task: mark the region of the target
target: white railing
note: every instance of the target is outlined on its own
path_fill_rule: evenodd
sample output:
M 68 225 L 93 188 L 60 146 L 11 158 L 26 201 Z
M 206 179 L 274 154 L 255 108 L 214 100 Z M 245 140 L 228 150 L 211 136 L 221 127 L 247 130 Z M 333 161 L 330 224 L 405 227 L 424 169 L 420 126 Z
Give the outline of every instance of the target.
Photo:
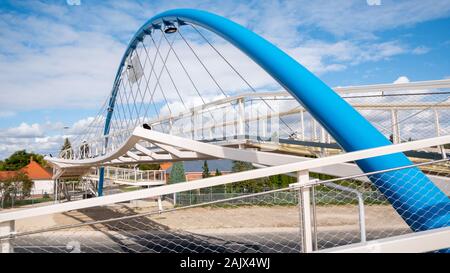
M 165 183 L 166 179 L 166 170 L 140 170 L 136 168 L 131 169 L 129 168 L 122 168 L 118 167 L 106 166 L 104 171 L 105 173 L 103 178 L 108 179 L 115 181 L 120 181 L 133 183 L 144 182 Z M 98 169 L 94 169 L 90 176 L 98 176 L 99 172 Z
M 253 135 L 250 129 L 246 129 L 251 123 L 261 123 L 257 131 L 257 137 L 269 138 L 273 132 L 269 131 L 271 127 L 266 124 L 272 118 L 280 119 L 290 117 L 299 119 L 297 125 L 292 125 L 296 129 L 295 135 L 298 140 L 328 143 L 334 142 L 331 136 L 313 119 L 306 119 L 307 113 L 286 91 L 281 92 L 269 92 L 247 93 L 241 95 L 229 97 L 201 105 L 175 115 L 162 116 L 158 119 L 154 119 L 147 122 L 154 128 L 163 128 L 175 135 L 197 139 L 209 139 L 216 138 L 231 139 L 237 136 Z M 426 111 L 432 113 L 426 116 L 426 123 L 433 127 L 427 134 L 414 136 L 415 140 L 445 134 L 449 125 L 445 116 L 441 117 L 438 111 L 450 111 L 450 101 L 422 101 L 400 101 L 387 103 L 383 102 L 365 101 L 350 102 L 357 110 L 366 111 L 383 111 L 387 113 L 386 120 L 381 124 L 374 124 L 387 127 L 381 129 L 386 136 L 392 135 L 392 141 L 396 144 L 409 139 L 402 135 L 401 128 L 405 126 L 401 116 L 409 111 Z M 134 128 L 112 130 L 108 136 L 100 136 L 94 139 L 90 139 L 80 145 L 88 145 L 89 149 L 75 149 L 61 152 L 60 157 L 64 158 L 83 159 L 101 156 L 117 148 L 132 132 Z M 345 95 L 353 94 L 357 95 L 372 92 L 392 92 L 404 90 L 426 90 L 425 95 L 432 89 L 450 88 L 450 79 L 433 81 L 415 82 L 400 84 L 385 84 L 349 87 L 341 87 L 335 88 L 336 92 Z M 254 109 L 245 103 L 255 99 L 263 99 L 269 104 L 275 104 L 277 100 L 291 100 L 293 105 L 298 107 L 281 111 L 266 108 L 260 109 L 258 113 L 253 113 Z M 199 124 L 199 119 L 211 112 L 220 110 L 220 113 L 212 114 L 216 118 L 215 122 L 206 124 Z M 230 118 L 223 119 L 222 112 L 233 114 Z M 415 94 L 406 93 L 402 98 L 414 98 Z M 105 149 L 106 138 L 109 143 Z M 370 120 L 371 116 L 365 116 Z M 384 94 L 377 97 L 382 98 Z M 78 145 L 74 143 L 74 148 Z
M 366 242 L 348 245 L 317 251 L 319 253 L 410 253 L 429 252 L 443 249 L 447 249 L 450 245 L 450 227 L 439 228 L 431 230 L 408 234 Z
M 242 181 L 295 172 L 302 172 L 317 168 L 374 157 L 413 150 L 422 149 L 427 147 L 443 145 L 450 143 L 450 135 L 421 140 L 357 151 L 323 158 L 314 159 L 306 161 L 275 166 L 214 177 L 182 183 L 168 185 L 160 187 L 99 197 L 94 199 L 83 200 L 24 210 L 4 213 L 0 214 L 0 222 L 9 221 L 38 216 L 97 206 L 101 206 L 120 202 L 124 202 L 132 200 L 154 197 L 186 191 L 193 190 L 234 183 Z M 309 178 L 308 181 L 301 181 L 305 185 L 309 183 Z

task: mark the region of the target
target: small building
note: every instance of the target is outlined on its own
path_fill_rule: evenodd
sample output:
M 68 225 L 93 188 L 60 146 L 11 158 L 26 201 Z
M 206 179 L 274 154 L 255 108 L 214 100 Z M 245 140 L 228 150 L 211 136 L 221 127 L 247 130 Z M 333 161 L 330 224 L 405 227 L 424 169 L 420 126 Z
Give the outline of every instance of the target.
M 22 172 L 26 174 L 33 182 L 33 187 L 31 191 L 31 195 L 42 195 L 46 193 L 49 194 L 53 194 L 54 190 L 54 182 L 52 179 L 52 175 L 50 171 L 46 169 L 36 162 L 31 158 L 29 164 L 22 168 L 18 171 L 0 171 L 0 180 L 8 179 L 15 176 L 18 172 Z

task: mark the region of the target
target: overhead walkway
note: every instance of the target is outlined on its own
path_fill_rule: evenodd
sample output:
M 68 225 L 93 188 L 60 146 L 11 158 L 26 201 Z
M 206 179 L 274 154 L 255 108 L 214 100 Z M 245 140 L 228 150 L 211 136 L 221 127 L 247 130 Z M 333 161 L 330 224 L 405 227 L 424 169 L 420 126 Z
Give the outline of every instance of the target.
M 123 168 L 109 166 L 105 168 L 105 179 L 117 184 L 121 185 L 136 186 L 145 186 L 149 187 L 154 186 L 160 186 L 166 184 L 166 174 L 165 170 L 147 170 L 143 171 L 136 168 Z M 98 180 L 99 174 L 98 169 L 94 169 L 89 175 L 85 176 L 93 180 Z

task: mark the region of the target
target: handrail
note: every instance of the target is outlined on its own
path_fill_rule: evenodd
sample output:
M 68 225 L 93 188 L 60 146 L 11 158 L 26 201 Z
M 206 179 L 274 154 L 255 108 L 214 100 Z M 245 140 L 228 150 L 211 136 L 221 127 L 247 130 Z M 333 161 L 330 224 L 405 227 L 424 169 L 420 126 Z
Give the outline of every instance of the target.
M 369 241 L 365 243 L 359 243 L 326 249 L 316 252 L 320 253 L 412 253 L 436 251 L 437 250 L 446 249 L 450 247 L 450 227 L 444 227 L 435 229 L 413 233 Z
M 440 80 L 435 80 L 411 82 L 407 83 L 363 85 L 359 86 L 333 87 L 333 90 L 340 94 L 361 93 L 394 91 L 409 90 L 437 89 L 440 88 L 450 88 L 450 79 L 444 79 Z M 285 91 L 275 91 L 271 92 L 249 92 L 220 99 L 198 106 L 192 107 L 174 116 L 168 115 L 153 119 L 148 124 L 157 124 L 188 115 L 193 112 L 203 111 L 208 108 L 223 105 L 246 98 L 281 97 L 289 97 L 293 99 L 291 95 Z M 352 104 L 353 107 L 359 109 L 378 109 L 382 110 L 391 109 L 401 109 L 401 110 L 430 108 L 434 109 L 439 108 L 445 108 L 450 106 L 448 103 L 441 103 L 436 105 L 428 103 L 422 103 L 412 102 L 414 103 L 400 104 L 363 104 Z M 133 129 L 126 129 L 118 130 L 113 134 L 109 134 L 95 139 L 100 141 L 109 136 L 119 135 L 122 132 L 129 132 Z M 292 114 L 305 110 L 301 105 L 294 111 L 283 112 L 286 114 Z M 279 116 L 283 116 L 281 112 Z
M 441 80 L 420 81 L 396 84 L 384 84 L 366 85 L 358 86 L 336 87 L 332 88 L 335 92 L 344 94 L 351 93 L 364 93 L 386 91 L 416 90 L 443 88 L 450 88 L 450 79 L 445 79 Z M 275 91 L 271 92 L 249 92 L 237 95 L 231 96 L 204 104 L 200 106 L 193 107 L 176 115 L 178 116 L 182 116 L 189 113 L 204 109 L 210 106 L 215 106 L 228 103 L 249 97 L 271 97 L 284 96 L 293 97 L 286 91 Z M 167 120 L 174 117 L 168 116 L 164 116 L 160 118 L 152 121 L 153 122 L 158 122 L 163 120 Z M 368 107 L 370 104 L 365 105 L 361 103 L 360 107 Z M 413 106 L 417 105 L 411 104 Z
M 342 163 L 396 153 L 433 146 L 436 146 L 450 143 L 450 134 L 444 136 L 380 147 L 357 151 L 328 157 L 264 168 L 202 179 L 185 183 L 181 183 L 163 186 L 156 188 L 147 189 L 88 199 L 23 210 L 4 213 L 0 214 L 0 222 L 8 221 L 62 212 L 90 207 L 106 205 L 121 202 L 152 197 L 215 186 L 233 183 L 241 181 L 265 177 L 273 175 L 289 173 Z M 138 135 L 142 136 L 146 134 L 164 134 L 153 131 L 146 130 L 138 127 L 134 131 L 133 136 Z

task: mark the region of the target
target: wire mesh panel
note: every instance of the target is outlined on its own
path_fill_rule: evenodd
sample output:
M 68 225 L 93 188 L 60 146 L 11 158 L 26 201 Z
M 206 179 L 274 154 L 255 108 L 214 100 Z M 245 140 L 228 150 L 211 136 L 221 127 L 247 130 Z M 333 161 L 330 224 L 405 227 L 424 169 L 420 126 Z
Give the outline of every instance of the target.
M 42 232 L 20 233 L 11 241 L 15 252 L 195 252 L 245 253 L 266 252 L 300 252 L 302 243 L 297 193 L 284 189 L 276 192 L 262 193 L 189 206 L 174 206 L 171 199 L 163 199 L 163 210 L 159 211 L 155 204 L 155 200 L 137 200 L 132 203 L 73 211 L 53 216 L 54 222 L 70 224 L 64 226 L 60 225 Z
M 414 212 L 405 205 L 395 210 L 392 204 L 393 200 L 387 200 L 382 192 L 392 190 L 382 185 L 377 188 L 375 184 L 380 180 L 399 179 L 395 172 L 401 171 L 403 175 L 402 179 L 405 186 L 401 189 L 395 189 L 398 195 L 402 195 L 419 182 L 412 169 L 417 167 L 410 167 L 396 171 L 386 171 L 355 178 L 344 178 L 330 179 L 313 186 L 313 201 L 315 216 L 313 224 L 316 232 L 314 238 L 317 249 L 324 249 L 354 243 L 362 242 L 410 233 L 422 229 L 417 223 L 417 219 L 448 215 L 450 211 L 448 207 L 432 208 L 426 206 L 419 212 Z M 424 171 L 445 195 L 450 196 L 450 164 L 447 159 L 434 162 L 429 162 L 418 167 Z M 440 224 L 443 226 L 449 226 L 450 222 Z M 430 199 L 439 197 L 432 195 Z M 423 193 L 417 191 L 418 195 Z
M 316 178 L 305 184 L 292 184 L 287 188 L 269 190 L 262 188 L 261 192 L 251 193 L 245 192 L 249 182 L 243 181 L 229 185 L 233 190 L 220 186 L 176 193 L 163 196 L 71 211 L 16 221 L 16 234 L 1 238 L 2 242 L 8 240 L 15 252 L 191 252 L 199 253 L 210 252 L 228 253 L 233 252 L 245 253 L 262 252 L 304 252 L 309 237 L 314 250 L 318 250 L 415 232 L 424 229 L 417 223 L 423 223 L 422 219 L 441 219 L 440 226 L 449 226 L 450 222 L 441 223 L 450 212 L 449 207 L 431 207 L 424 204 L 422 210 L 411 210 L 411 204 L 398 205 L 396 200 L 385 198 L 386 191 L 394 190 L 399 197 L 414 189 L 419 182 L 415 168 L 420 168 L 448 199 L 450 192 L 450 163 L 448 158 L 392 169 L 339 178 L 335 178 L 321 174 L 310 173 L 310 178 Z M 378 182 L 401 178 L 403 187 L 392 189 Z M 310 204 L 304 203 L 304 190 L 308 188 L 312 198 Z M 312 215 L 310 224 L 304 220 L 307 212 Z M 437 194 L 428 199 L 440 198 Z M 415 194 L 426 194 L 416 190 Z

